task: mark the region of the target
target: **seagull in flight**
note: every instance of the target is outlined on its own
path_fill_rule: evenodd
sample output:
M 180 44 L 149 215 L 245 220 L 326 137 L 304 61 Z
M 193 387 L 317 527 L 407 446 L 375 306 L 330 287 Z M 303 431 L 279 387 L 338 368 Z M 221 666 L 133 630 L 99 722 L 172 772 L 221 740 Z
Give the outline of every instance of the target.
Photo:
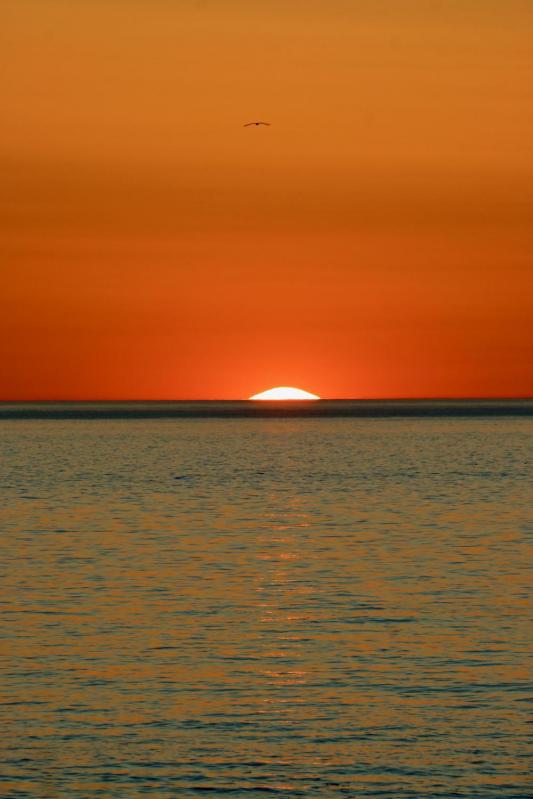
M 265 126 L 269 126 L 272 124 L 271 123 L 263 121 L 254 121 L 252 122 L 246 123 L 242 126 L 244 127 L 253 126 L 258 126 L 262 125 Z

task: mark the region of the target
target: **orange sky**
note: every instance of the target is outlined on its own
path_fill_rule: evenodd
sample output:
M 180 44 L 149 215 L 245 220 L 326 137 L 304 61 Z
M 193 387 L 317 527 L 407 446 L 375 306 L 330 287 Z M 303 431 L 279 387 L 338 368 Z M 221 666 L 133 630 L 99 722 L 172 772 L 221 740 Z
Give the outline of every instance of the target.
M 326 397 L 516 396 L 533 395 L 531 302 L 533 226 L 532 2 L 523 0 L 143 0 L 2 0 L 0 15 L 0 79 L 3 97 L 0 130 L 0 399 L 75 398 L 241 398 L 274 385 L 296 385 Z M 242 128 L 243 122 L 257 118 L 272 121 L 270 128 Z

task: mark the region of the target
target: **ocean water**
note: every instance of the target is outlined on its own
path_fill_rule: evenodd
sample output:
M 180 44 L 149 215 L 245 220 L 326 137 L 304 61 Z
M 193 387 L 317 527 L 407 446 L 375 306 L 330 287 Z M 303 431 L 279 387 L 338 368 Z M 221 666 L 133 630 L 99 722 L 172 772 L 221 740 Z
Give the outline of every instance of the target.
M 0 565 L 0 795 L 6 799 L 73 799 L 214 796 L 257 797 L 514 798 L 530 796 L 526 744 L 531 718 L 527 567 L 532 498 L 532 418 L 513 414 L 346 415 L 255 418 L 178 415 L 171 419 L 102 412 L 91 418 L 46 418 L 39 409 L 20 415 L 10 405 L 0 423 L 1 458 Z

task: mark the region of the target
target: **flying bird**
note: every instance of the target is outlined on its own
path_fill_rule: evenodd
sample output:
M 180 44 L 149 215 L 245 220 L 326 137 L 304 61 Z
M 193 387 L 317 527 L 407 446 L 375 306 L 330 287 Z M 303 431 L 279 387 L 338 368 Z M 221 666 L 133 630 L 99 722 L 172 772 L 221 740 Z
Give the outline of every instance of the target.
M 242 126 L 244 127 L 251 126 L 258 126 L 262 125 L 265 126 L 269 126 L 272 124 L 271 123 L 263 121 L 255 121 L 253 122 L 246 123 Z

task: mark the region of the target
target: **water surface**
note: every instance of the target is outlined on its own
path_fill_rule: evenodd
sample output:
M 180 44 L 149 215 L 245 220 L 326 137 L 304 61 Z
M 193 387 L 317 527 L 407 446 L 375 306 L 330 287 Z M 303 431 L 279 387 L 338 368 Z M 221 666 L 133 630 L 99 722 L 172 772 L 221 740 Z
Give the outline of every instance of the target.
M 0 767 L 3 797 L 73 799 L 210 796 L 263 797 L 515 798 L 528 796 L 525 752 L 528 716 L 527 539 L 532 473 L 528 464 L 533 428 L 528 417 L 454 416 L 407 418 L 111 418 L 103 414 L 93 419 L 8 418 L 0 421 L 2 484 L 0 575 L 1 726 Z

